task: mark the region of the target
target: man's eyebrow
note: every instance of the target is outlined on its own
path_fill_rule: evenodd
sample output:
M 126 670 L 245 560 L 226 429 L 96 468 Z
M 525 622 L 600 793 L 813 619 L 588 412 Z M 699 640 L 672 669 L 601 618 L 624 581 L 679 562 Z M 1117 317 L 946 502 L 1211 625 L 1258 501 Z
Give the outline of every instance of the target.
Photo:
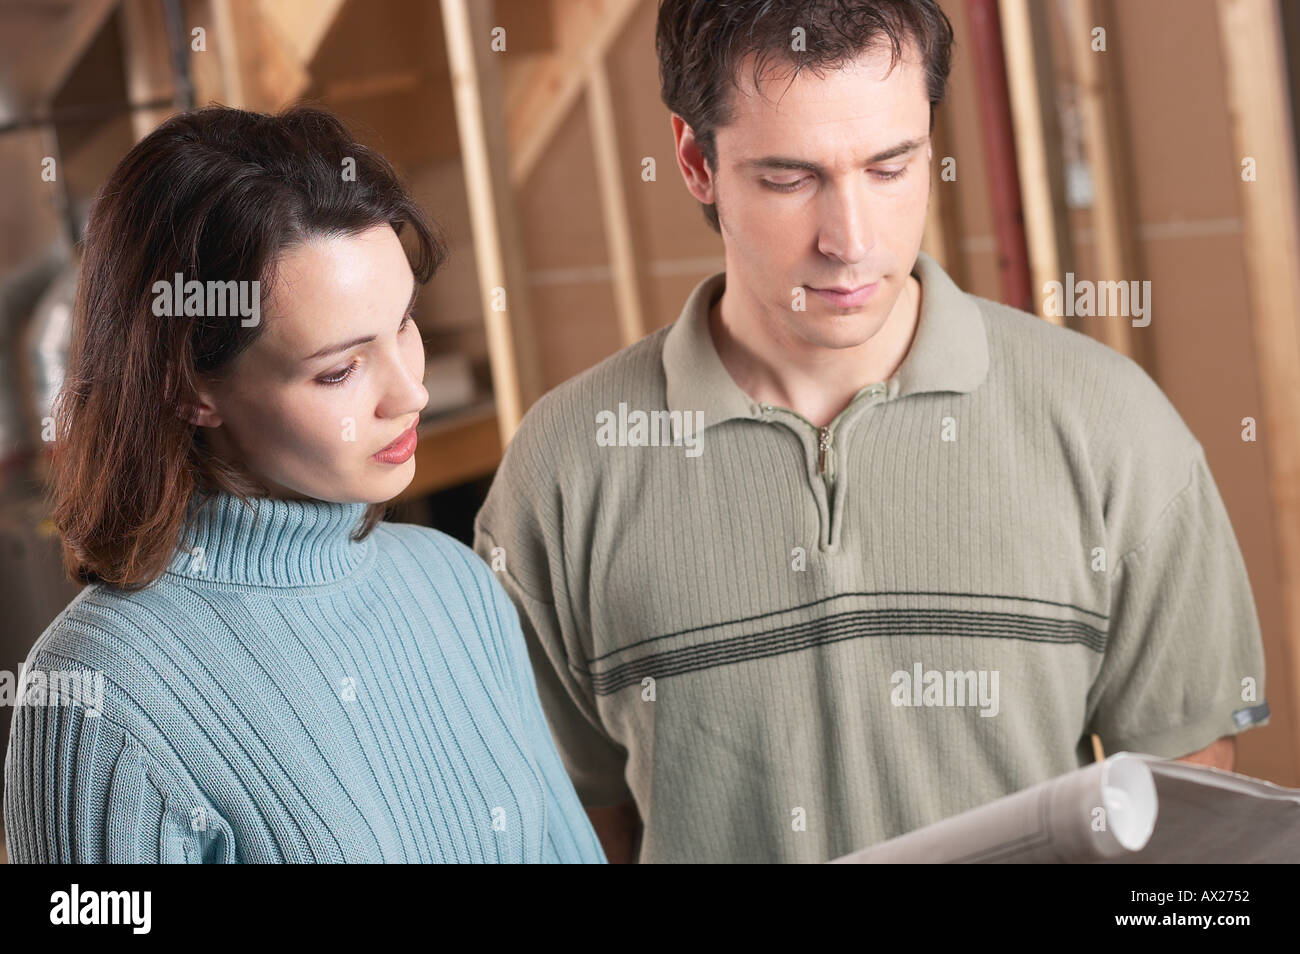
M 752 168 L 771 168 L 801 170 L 822 174 L 826 171 L 820 164 L 788 157 L 772 155 L 745 161 L 742 166 Z M 928 137 L 907 140 L 867 158 L 863 164 L 869 165 L 890 160 L 910 152 L 925 144 Z
M 357 338 L 341 343 L 324 347 L 302 359 L 303 363 L 310 362 L 320 358 L 347 350 L 353 347 L 371 342 L 375 339 L 374 334 Z M 417 299 L 421 286 L 415 281 L 409 301 L 403 312 L 403 316 L 412 309 Z

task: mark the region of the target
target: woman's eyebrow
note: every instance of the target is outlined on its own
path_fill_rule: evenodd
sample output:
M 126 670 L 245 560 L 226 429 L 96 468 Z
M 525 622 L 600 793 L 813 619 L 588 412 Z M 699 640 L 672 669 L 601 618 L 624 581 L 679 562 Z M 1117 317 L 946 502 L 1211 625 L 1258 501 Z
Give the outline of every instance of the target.
M 825 169 L 817 163 L 793 158 L 772 155 L 746 161 L 743 166 L 753 168 L 772 168 L 801 170 L 824 174 Z M 863 164 L 867 165 L 887 161 L 912 151 L 925 143 L 928 137 L 923 137 L 918 139 L 910 139 L 868 157 Z
M 330 355 L 347 350 L 353 347 L 370 342 L 375 339 L 374 334 L 360 337 L 338 344 L 327 346 L 301 359 L 302 363 L 309 362 Z M 421 285 L 415 282 L 407 305 L 403 312 L 403 317 L 415 305 Z

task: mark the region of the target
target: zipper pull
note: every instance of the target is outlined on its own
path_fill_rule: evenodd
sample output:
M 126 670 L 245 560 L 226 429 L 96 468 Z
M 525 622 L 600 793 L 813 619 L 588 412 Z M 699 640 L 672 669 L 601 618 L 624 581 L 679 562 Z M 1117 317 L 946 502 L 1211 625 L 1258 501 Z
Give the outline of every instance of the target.
M 830 448 L 830 430 L 829 426 L 824 426 L 819 429 L 819 474 L 824 474 L 826 467 L 826 460 L 827 454 Z

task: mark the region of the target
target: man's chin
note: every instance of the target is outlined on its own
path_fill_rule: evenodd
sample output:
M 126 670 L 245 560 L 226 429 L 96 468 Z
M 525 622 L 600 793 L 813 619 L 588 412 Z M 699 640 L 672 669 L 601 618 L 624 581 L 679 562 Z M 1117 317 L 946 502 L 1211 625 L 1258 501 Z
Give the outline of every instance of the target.
M 803 318 L 796 330 L 799 337 L 813 347 L 835 350 L 851 349 L 867 344 L 880 330 L 884 322 L 865 311 L 831 314 L 819 318 L 815 316 Z

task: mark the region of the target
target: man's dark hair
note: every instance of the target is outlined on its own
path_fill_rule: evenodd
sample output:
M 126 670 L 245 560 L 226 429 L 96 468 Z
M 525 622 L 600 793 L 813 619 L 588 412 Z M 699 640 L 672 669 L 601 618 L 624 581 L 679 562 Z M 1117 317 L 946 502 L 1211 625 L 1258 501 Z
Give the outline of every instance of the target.
M 710 168 L 717 170 L 715 130 L 730 121 L 728 86 L 738 87 L 737 70 L 748 55 L 755 54 L 753 77 L 755 88 L 768 65 L 785 63 L 792 67 L 791 79 L 806 67 L 816 73 L 842 65 L 884 42 L 891 48 L 891 70 L 901 56 L 905 40 L 912 39 L 920 50 L 931 108 L 930 126 L 933 131 L 934 109 L 943 100 L 950 64 L 953 35 L 951 24 L 935 0 L 660 0 L 656 39 L 663 102 L 690 126 Z M 711 227 L 720 232 L 716 207 L 710 203 L 702 208 Z M 805 50 L 793 50 L 794 28 L 802 28 Z

